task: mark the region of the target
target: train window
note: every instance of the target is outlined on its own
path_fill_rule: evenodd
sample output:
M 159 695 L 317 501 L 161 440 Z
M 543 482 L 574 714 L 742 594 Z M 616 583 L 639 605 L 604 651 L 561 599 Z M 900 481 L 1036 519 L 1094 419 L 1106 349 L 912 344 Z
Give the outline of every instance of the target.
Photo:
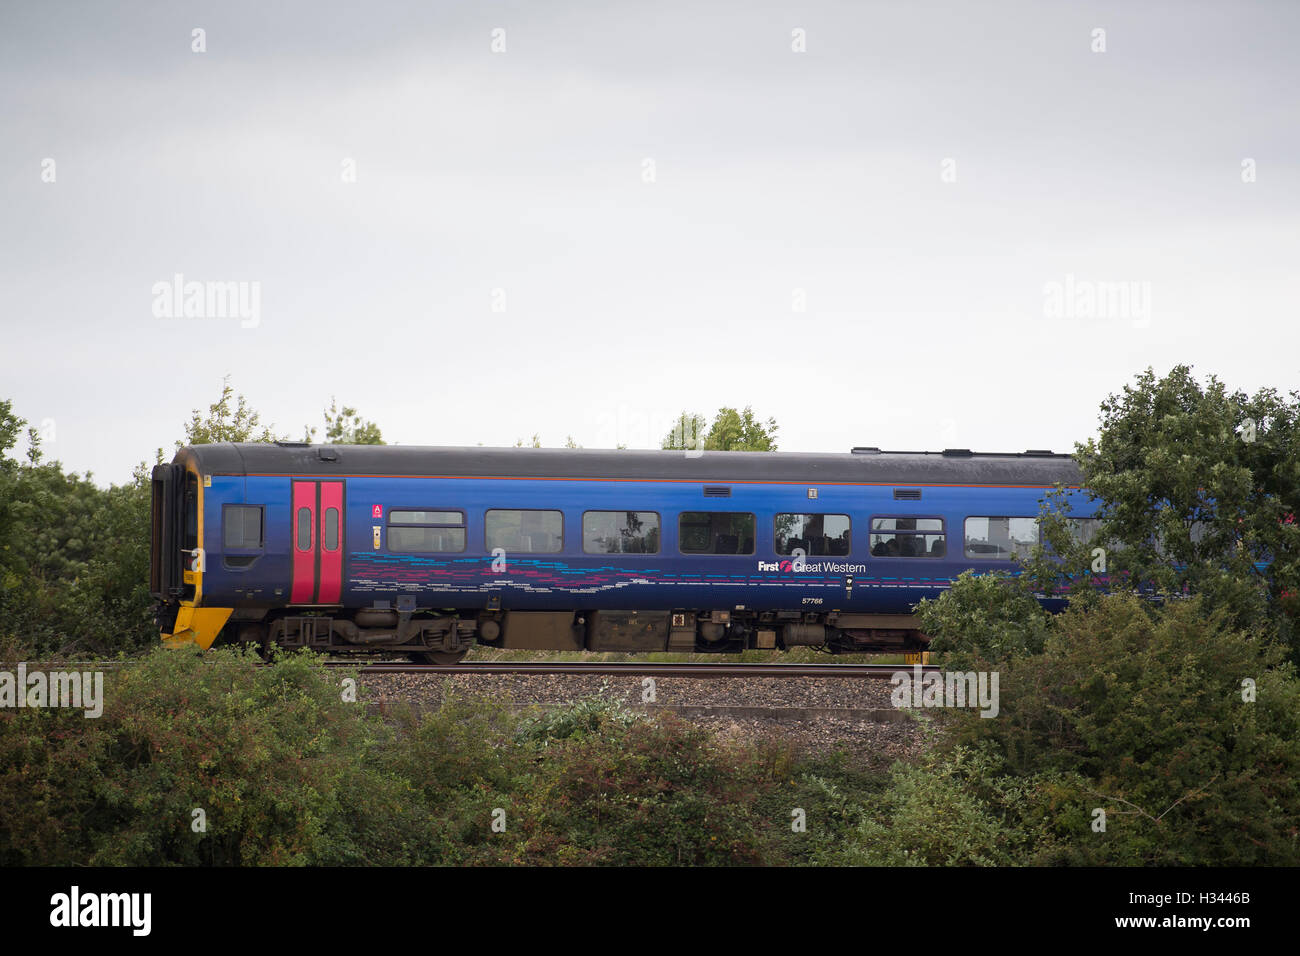
M 184 531 L 184 550 L 191 552 L 198 548 L 198 491 L 197 476 L 191 472 L 186 472 L 183 503 Z M 191 565 L 192 559 L 187 557 L 186 569 L 192 569 Z
M 263 546 L 263 506 L 227 505 L 223 509 L 223 549 L 227 552 L 254 551 L 261 550 Z
M 424 510 L 394 510 L 389 513 L 389 525 L 387 533 L 388 550 L 397 552 L 416 553 L 430 553 L 463 552 L 466 547 L 465 517 L 462 511 Z
M 323 548 L 328 551 L 334 551 L 338 549 L 339 525 L 339 514 L 338 509 L 330 507 L 325 510 L 323 526 Z
M 1064 524 L 1073 544 L 1089 544 L 1098 536 L 1102 528 L 1103 522 L 1101 518 L 1063 518 Z M 1045 549 L 1049 552 L 1053 551 L 1051 544 L 1039 530 Z M 1116 542 L 1109 546 L 1118 550 L 1124 547 L 1121 543 Z
M 1066 524 L 1071 536 L 1075 543 L 1090 543 L 1100 530 L 1103 523 L 1100 518 L 1066 518 Z
M 312 539 L 312 517 L 310 508 L 305 507 L 298 509 L 297 520 L 297 551 L 311 551 Z
M 920 518 L 908 516 L 890 516 L 886 517 L 873 517 L 870 539 L 870 553 L 876 557 L 907 557 L 934 558 L 946 556 L 946 542 L 942 518 Z
M 436 511 L 397 510 L 389 512 L 389 524 L 424 525 L 463 526 L 464 522 L 462 513 L 458 511 Z
M 818 555 L 841 556 L 850 554 L 850 517 L 842 514 L 810 514 L 778 513 L 775 517 L 775 552 L 782 555 L 791 555 L 796 549 L 803 550 L 806 555 Z
M 721 554 L 753 554 L 756 520 L 753 513 L 715 512 L 682 512 L 679 518 L 679 550 L 684 553 Z
M 1027 557 L 1039 540 L 1038 520 L 1031 517 L 966 517 L 964 525 L 964 548 L 966 557 L 981 560 L 1010 560 L 1014 557 Z
M 660 517 L 656 512 L 620 511 L 588 511 L 583 514 L 583 550 L 587 553 L 601 554 L 624 553 L 654 554 L 660 551 Z
M 387 537 L 389 551 L 413 553 L 461 552 L 465 550 L 466 537 L 464 528 L 406 527 L 389 527 Z
M 516 553 L 559 553 L 563 546 L 563 516 L 561 511 L 523 510 L 487 510 L 485 517 L 486 545 L 489 551 L 499 548 Z

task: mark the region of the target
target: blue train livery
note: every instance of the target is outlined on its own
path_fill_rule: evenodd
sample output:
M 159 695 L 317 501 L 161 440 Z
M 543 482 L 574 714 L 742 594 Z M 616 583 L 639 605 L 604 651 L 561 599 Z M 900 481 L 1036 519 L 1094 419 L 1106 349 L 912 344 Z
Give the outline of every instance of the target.
M 919 599 L 940 595 L 962 571 L 1010 571 L 1037 541 L 1040 500 L 1058 484 L 1069 489 L 1075 516 L 1092 513 L 1071 457 L 1044 451 L 1013 453 L 851 451 L 847 454 L 406 447 L 247 443 L 191 446 L 154 470 L 151 584 L 165 640 L 210 646 L 216 640 L 313 647 L 333 652 L 391 651 L 435 662 L 457 661 L 476 642 L 505 648 L 718 651 L 810 645 L 835 650 L 923 649 L 926 641 L 911 613 Z

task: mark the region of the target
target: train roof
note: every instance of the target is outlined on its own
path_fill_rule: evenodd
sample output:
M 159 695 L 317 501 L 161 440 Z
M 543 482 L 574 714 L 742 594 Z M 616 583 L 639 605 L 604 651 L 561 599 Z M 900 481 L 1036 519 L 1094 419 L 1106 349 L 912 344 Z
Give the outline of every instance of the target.
M 476 477 L 744 482 L 843 483 L 921 485 L 1078 486 L 1082 477 L 1071 455 L 1033 450 L 1017 453 L 976 453 L 962 448 L 937 452 L 884 451 L 860 446 L 849 453 L 739 452 L 709 451 L 688 454 L 679 450 L 622 450 L 374 445 L 320 445 L 295 442 L 225 443 L 189 446 L 178 451 L 178 458 L 192 455 L 202 473 L 239 475 Z

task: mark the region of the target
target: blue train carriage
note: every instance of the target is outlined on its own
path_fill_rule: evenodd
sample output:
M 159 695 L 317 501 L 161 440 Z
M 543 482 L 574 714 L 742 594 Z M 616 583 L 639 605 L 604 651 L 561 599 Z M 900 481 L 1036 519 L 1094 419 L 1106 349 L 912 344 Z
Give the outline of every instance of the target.
M 912 611 L 919 599 L 938 596 L 963 570 L 1006 570 L 1036 542 L 1039 499 L 1059 482 L 1077 490 L 1080 476 L 1071 457 L 1043 451 L 1003 454 L 886 451 L 858 447 L 848 454 L 822 454 L 314 445 L 286 442 L 193 445 L 153 471 L 151 584 L 164 640 L 208 647 L 216 640 L 315 648 L 333 653 L 395 651 L 435 662 L 458 661 L 475 642 L 506 648 L 612 651 L 727 651 L 812 645 L 836 651 L 924 648 Z M 1087 515 L 1088 504 L 1075 490 L 1075 514 Z

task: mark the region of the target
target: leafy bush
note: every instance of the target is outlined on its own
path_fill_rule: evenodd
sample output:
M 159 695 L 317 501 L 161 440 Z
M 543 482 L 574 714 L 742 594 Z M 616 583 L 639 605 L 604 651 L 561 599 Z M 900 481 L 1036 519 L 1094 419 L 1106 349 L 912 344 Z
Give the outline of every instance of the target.
M 529 789 L 518 798 L 511 861 L 529 863 L 677 865 L 761 863 L 761 831 L 772 823 L 757 815 L 752 794 L 766 782 L 738 750 L 717 740 L 707 731 L 666 714 L 653 719 L 628 719 L 611 710 L 598 717 L 594 728 L 590 723 L 594 708 L 580 702 L 578 715 L 589 729 L 566 737 L 544 737 L 546 760 L 539 762 Z M 572 725 L 574 718 L 560 718 L 552 726 Z
M 519 724 L 518 735 L 519 740 L 546 747 L 552 740 L 562 740 L 578 735 L 598 733 L 611 727 L 625 729 L 637 720 L 644 719 L 644 715 L 631 710 L 614 698 L 598 695 L 593 695 L 578 700 L 566 706 L 545 710 L 541 714 L 526 718 Z
M 432 713 L 390 707 L 385 720 L 364 705 L 342 700 L 339 674 L 307 654 L 280 655 L 264 667 L 254 655 L 226 648 L 206 653 L 161 648 L 107 675 L 103 716 L 87 720 L 79 710 L 0 709 L 0 865 L 558 864 L 729 864 L 815 861 L 866 815 L 859 784 L 876 779 L 834 761 L 803 767 L 787 746 L 730 742 L 671 716 L 648 717 L 607 698 L 587 698 L 538 717 L 519 717 L 502 701 L 465 697 L 445 690 L 442 705 Z M 793 835 L 789 828 L 791 806 L 808 807 L 809 833 Z M 206 830 L 192 829 L 197 809 L 204 810 Z
M 961 574 L 950 590 L 934 600 L 924 600 L 916 607 L 922 631 L 932 638 L 930 650 L 943 653 L 945 666 L 955 669 L 968 669 L 974 661 L 1000 661 L 1041 651 L 1050 627 L 1050 618 L 1021 578 L 998 574 L 977 575 L 969 571 Z
M 230 649 L 202 656 L 187 650 L 159 650 L 108 677 L 103 716 L 88 720 L 81 711 L 8 709 L 0 715 L 0 858 L 10 864 L 157 865 L 167 863 L 234 865 L 323 862 L 339 859 L 338 838 L 359 813 L 362 822 L 404 810 L 396 782 L 366 768 L 365 751 L 382 738 L 383 726 L 341 699 L 337 679 L 300 654 L 282 658 L 273 667 L 256 667 L 253 658 Z M 381 844 L 367 849 L 393 863 L 405 859 L 400 847 Z M 206 832 L 194 831 L 195 810 L 204 811 Z M 365 783 L 365 799 L 358 799 L 357 782 Z
M 1002 787 L 1010 780 L 1023 784 L 1042 774 L 1075 782 L 1066 802 L 1089 812 L 1065 828 L 1068 846 L 1040 846 L 1041 855 L 1077 863 L 1213 865 L 1294 864 L 1300 861 L 1300 687 L 1283 645 L 1231 629 L 1222 610 L 1206 614 L 1200 599 L 1178 600 L 1157 608 L 1130 595 L 1107 595 L 1092 608 L 1067 611 L 1050 631 L 1042 654 L 1014 658 L 1000 663 L 1000 713 L 996 719 L 954 714 L 953 740 L 995 753 L 1004 764 Z M 1106 811 L 1106 832 L 1092 831 L 1094 809 Z
M 418 841 L 420 861 L 435 864 L 491 863 L 500 861 L 502 837 L 492 830 L 493 813 L 499 808 L 507 810 L 507 827 L 515 793 L 527 786 L 533 772 L 532 753 L 516 744 L 516 718 L 502 701 L 465 697 L 444 687 L 441 705 L 436 711 L 421 715 L 411 710 L 394 713 L 398 735 L 375 757 L 386 771 L 408 782 L 421 808 L 422 819 Z

